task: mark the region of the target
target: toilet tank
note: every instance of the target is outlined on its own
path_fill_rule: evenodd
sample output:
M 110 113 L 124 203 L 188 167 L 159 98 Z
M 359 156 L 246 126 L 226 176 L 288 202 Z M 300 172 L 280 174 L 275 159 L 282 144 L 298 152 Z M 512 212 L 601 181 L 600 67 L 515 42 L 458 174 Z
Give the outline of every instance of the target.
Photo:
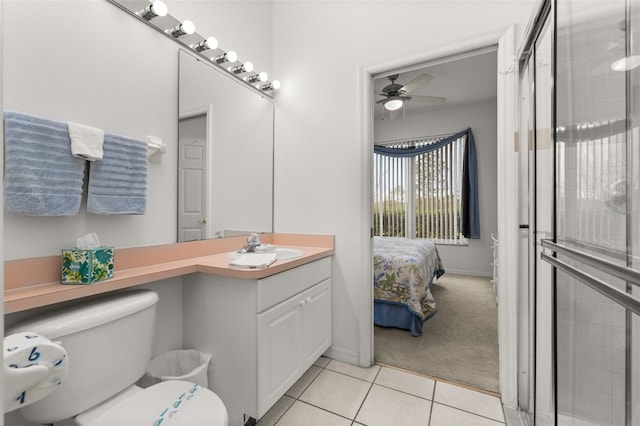
M 104 401 L 133 384 L 142 377 L 150 360 L 154 333 L 156 306 L 158 299 L 157 293 L 145 289 L 101 296 L 50 311 L 19 322 L 6 331 L 6 335 L 24 331 L 35 332 L 53 341 L 59 341 L 68 353 L 69 371 L 63 383 L 53 392 L 41 400 L 21 409 L 21 414 L 29 421 L 41 424 L 48 424 L 72 417 Z

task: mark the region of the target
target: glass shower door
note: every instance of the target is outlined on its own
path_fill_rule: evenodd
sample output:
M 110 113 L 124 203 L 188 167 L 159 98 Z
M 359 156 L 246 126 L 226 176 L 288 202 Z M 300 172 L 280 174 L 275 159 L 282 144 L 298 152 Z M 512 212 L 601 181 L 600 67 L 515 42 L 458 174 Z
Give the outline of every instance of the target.
M 560 425 L 639 425 L 639 321 L 634 309 L 640 306 L 638 297 L 640 238 L 638 211 L 638 155 L 640 98 L 638 94 L 638 68 L 631 67 L 640 63 L 636 35 L 640 22 L 637 18 L 637 0 L 613 0 L 586 3 L 580 0 L 556 0 L 556 7 L 556 161 L 556 241 L 545 246 L 556 255 L 549 261 L 557 266 L 555 283 L 556 327 L 556 422 Z

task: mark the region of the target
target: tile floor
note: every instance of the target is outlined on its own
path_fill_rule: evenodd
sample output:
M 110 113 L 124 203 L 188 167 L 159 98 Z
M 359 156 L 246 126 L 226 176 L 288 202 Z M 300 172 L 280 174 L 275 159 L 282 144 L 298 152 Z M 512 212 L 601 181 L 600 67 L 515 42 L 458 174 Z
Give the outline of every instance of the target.
M 259 426 L 315 426 L 361 426 L 380 426 L 501 425 L 505 423 L 501 402 L 497 397 L 395 369 L 376 365 L 366 369 L 321 357 L 287 392 L 258 423 Z

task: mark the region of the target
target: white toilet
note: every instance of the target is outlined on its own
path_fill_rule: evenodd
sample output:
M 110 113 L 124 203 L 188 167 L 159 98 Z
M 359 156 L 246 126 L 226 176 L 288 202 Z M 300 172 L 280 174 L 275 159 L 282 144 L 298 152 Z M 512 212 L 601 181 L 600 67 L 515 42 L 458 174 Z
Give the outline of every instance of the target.
M 165 381 L 144 389 L 133 384 L 144 375 L 151 356 L 158 296 L 154 291 L 141 290 L 124 292 L 93 299 L 22 321 L 6 331 L 7 335 L 24 331 L 35 332 L 54 341 L 59 341 L 66 350 L 69 362 L 69 371 L 63 383 L 53 392 L 39 401 L 20 409 L 21 414 L 29 421 L 41 424 L 48 424 L 71 418 L 79 425 L 138 425 L 161 426 L 198 425 L 227 426 L 228 416 L 225 406 L 218 396 L 210 390 L 189 382 L 176 380 Z

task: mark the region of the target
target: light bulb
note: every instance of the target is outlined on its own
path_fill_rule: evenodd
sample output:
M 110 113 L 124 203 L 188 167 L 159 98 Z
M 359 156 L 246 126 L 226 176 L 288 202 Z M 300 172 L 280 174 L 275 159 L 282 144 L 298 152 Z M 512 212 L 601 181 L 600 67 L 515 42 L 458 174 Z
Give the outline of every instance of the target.
M 185 20 L 181 25 L 182 30 L 184 33 L 189 35 L 194 33 L 195 31 L 195 25 L 192 21 L 188 20 Z
M 189 20 L 185 20 L 180 24 L 173 28 L 169 30 L 167 30 L 172 36 L 176 37 L 180 37 L 184 35 L 189 35 L 195 33 L 195 24 Z
M 249 61 L 245 62 L 245 63 L 235 67 L 229 67 L 231 68 L 227 69 L 235 74 L 239 74 L 253 71 L 253 64 Z
M 226 55 L 229 62 L 236 62 L 238 58 L 238 56 L 236 52 L 234 51 L 228 51 Z
M 230 51 L 223 54 L 211 58 L 211 60 L 219 64 L 221 64 L 227 62 L 236 62 L 237 58 L 237 54 L 233 51 Z
M 249 83 L 264 82 L 268 80 L 268 74 L 265 72 L 260 72 L 260 73 L 249 76 L 244 79 Z
M 162 17 L 166 16 L 168 12 L 168 8 L 165 3 L 160 0 L 155 0 L 154 2 L 138 13 L 144 19 L 148 21 L 156 17 Z
M 262 85 L 258 85 L 257 87 L 261 90 L 265 91 L 276 90 L 280 88 L 281 86 L 280 82 L 277 80 L 273 80 L 275 81 Z
M 218 43 L 217 39 L 214 37 L 208 37 L 208 38 L 196 44 L 191 46 L 194 49 L 198 52 L 200 52 L 206 50 L 210 50 L 217 49 L 219 44 Z
M 239 74 L 253 71 L 253 64 L 249 61 L 245 62 L 245 63 L 235 67 L 229 67 L 231 68 L 227 69 L 235 74 Z
M 398 98 L 391 98 L 383 104 L 386 110 L 393 111 L 400 109 L 403 105 L 404 101 L 402 99 Z

